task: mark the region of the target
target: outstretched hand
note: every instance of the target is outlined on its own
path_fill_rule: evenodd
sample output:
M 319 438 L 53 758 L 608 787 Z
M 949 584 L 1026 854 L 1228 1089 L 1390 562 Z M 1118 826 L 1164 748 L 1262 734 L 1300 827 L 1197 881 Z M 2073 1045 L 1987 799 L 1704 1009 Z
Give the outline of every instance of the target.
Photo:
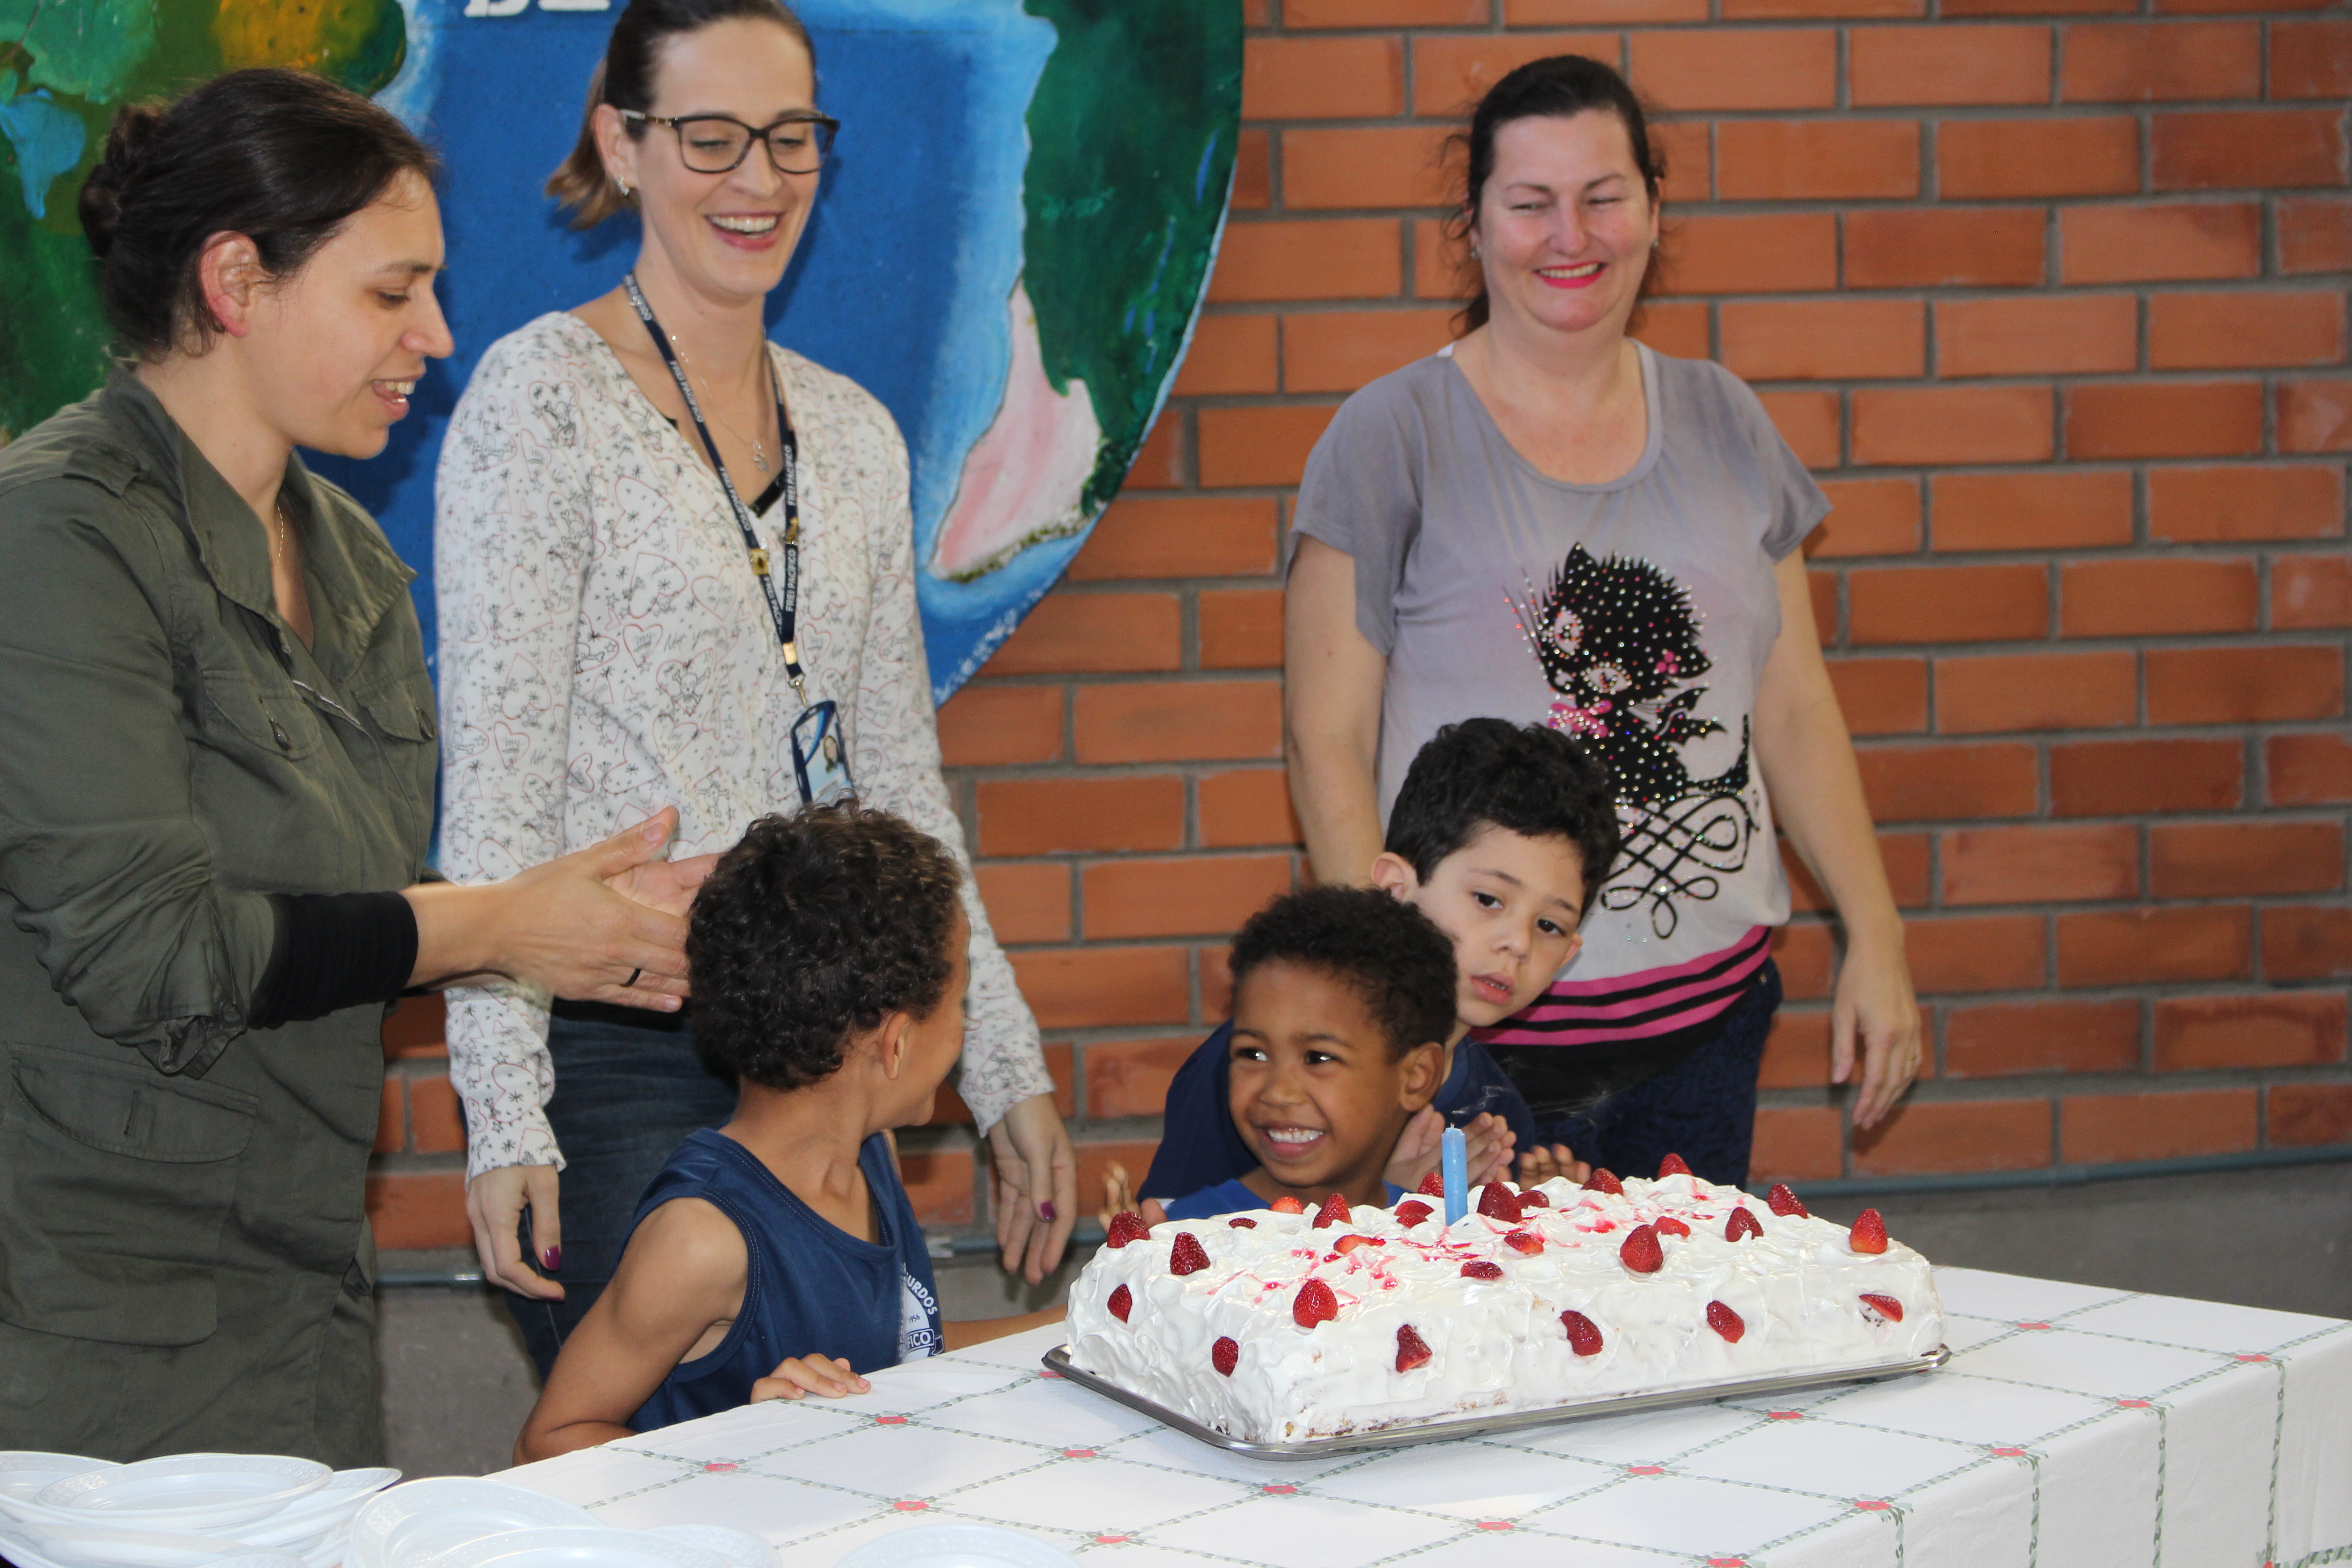
M 1432 1105 L 1415 1112 L 1407 1123 L 1382 1173 L 1386 1182 L 1412 1193 L 1440 1163 L 1444 1119 Z M 1465 1125 L 1467 1181 L 1474 1187 L 1506 1177 L 1511 1170 L 1516 1137 L 1503 1119 L 1491 1113 L 1483 1113 Z
M 1120 1213 L 1138 1214 L 1150 1227 L 1163 1223 L 1168 1218 L 1163 1202 L 1157 1199 L 1143 1199 L 1139 1203 L 1134 1194 L 1129 1173 L 1122 1163 L 1112 1162 L 1105 1169 L 1103 1206 L 1098 1211 L 1098 1219 L 1107 1233 L 1114 1217 Z
M 716 853 L 678 860 L 655 860 L 635 864 L 604 879 L 606 886 L 632 901 L 680 919 L 687 919 L 696 895 L 720 858 Z
M 1423 1178 L 1437 1167 L 1440 1155 L 1440 1141 L 1444 1125 L 1443 1115 L 1432 1106 L 1424 1106 L 1410 1117 L 1383 1171 L 1383 1180 L 1408 1192 L 1415 1191 Z
M 403 890 L 417 917 L 418 951 L 411 984 L 436 985 L 473 983 L 496 974 L 544 989 L 559 997 L 675 1012 L 688 994 L 685 912 L 713 862 L 707 856 L 672 865 L 660 858 L 678 823 L 675 807 L 667 809 L 585 849 L 548 861 L 497 883 L 462 887 L 446 883 L 422 883 Z
M 1570 1148 L 1563 1143 L 1547 1146 L 1536 1145 L 1518 1157 L 1518 1184 L 1528 1187 L 1555 1177 L 1563 1178 L 1580 1185 L 1591 1179 L 1592 1166 L 1588 1163 L 1576 1160 Z
M 1465 1152 L 1468 1184 L 1474 1187 L 1506 1179 L 1512 1171 L 1516 1135 L 1503 1118 L 1492 1113 L 1483 1113 L 1465 1125 Z
M 660 858 L 678 826 L 677 809 L 667 806 L 653 816 L 583 850 L 521 875 L 514 881 L 580 864 L 603 884 L 601 899 L 588 895 L 575 918 L 593 922 L 593 931 L 614 945 L 625 945 L 633 975 L 591 983 L 593 988 L 577 995 L 554 984 L 549 986 L 557 995 L 672 1012 L 690 992 L 685 952 L 686 917 L 694 894 L 717 859 L 707 856 L 674 865 Z

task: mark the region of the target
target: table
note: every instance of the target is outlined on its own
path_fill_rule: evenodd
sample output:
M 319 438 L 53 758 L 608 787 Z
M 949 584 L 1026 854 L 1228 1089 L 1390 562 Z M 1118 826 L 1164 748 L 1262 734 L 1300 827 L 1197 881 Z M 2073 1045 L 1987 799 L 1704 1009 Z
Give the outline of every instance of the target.
M 981 1521 L 1024 1529 L 1097 1568 L 1342 1568 L 1542 1565 L 1546 1568 L 2095 1568 L 2160 1563 L 2180 1568 L 2289 1568 L 2352 1561 L 2352 1322 L 1948 1268 L 1937 1270 L 1955 1359 L 1941 1372 L 1891 1383 L 1639 1414 L 1298 1466 L 1245 1460 L 1182 1436 L 1038 1367 L 1062 1332 L 1047 1329 L 875 1374 L 868 1395 L 748 1407 L 509 1472 L 502 1478 L 583 1505 L 614 1523 L 721 1522 L 765 1536 L 786 1568 L 826 1568 L 868 1539 L 923 1522 Z

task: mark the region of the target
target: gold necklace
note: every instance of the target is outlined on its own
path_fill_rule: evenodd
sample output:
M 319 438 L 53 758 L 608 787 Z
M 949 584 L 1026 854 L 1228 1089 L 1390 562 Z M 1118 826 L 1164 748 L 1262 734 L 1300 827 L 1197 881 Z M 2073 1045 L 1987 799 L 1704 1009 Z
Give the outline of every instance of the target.
M 273 505 L 273 521 L 275 525 L 271 531 L 271 558 L 274 570 L 283 563 L 286 542 L 290 531 L 290 524 L 287 516 L 282 489 Z
M 709 384 L 706 380 L 705 401 L 709 404 L 710 410 L 738 440 L 750 445 L 756 468 L 763 475 L 769 471 L 770 460 L 763 442 L 755 437 L 747 437 L 727 417 L 714 397 L 709 395 Z M 669 333 L 669 341 L 677 350 L 681 361 L 692 374 L 692 362 L 686 349 L 674 333 Z M 763 346 L 761 358 L 766 359 Z M 772 365 L 769 369 L 772 377 Z

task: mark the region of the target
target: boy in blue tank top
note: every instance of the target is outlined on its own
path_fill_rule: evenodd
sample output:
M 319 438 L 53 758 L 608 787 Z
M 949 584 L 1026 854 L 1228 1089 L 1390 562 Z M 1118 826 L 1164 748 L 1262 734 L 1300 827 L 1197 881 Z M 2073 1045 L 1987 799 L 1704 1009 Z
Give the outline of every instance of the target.
M 979 1322 L 941 1324 L 925 1241 L 899 1176 L 888 1129 L 923 1122 L 963 1043 L 968 934 L 958 864 L 942 846 L 894 816 L 848 804 L 760 819 L 719 862 L 693 904 L 688 938 L 698 1048 L 739 1081 L 736 1116 L 722 1128 L 690 1134 L 646 1192 L 614 1279 L 562 1348 L 515 1448 L 523 1463 L 764 1399 L 865 1392 L 869 1371 L 1060 1321 L 1064 1309 Z

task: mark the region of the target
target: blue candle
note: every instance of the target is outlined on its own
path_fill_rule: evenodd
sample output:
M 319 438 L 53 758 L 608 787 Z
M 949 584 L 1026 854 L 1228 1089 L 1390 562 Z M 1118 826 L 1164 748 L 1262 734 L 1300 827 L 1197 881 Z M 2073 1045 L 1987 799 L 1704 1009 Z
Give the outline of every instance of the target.
M 1443 1131 L 1441 1139 L 1441 1164 L 1445 1223 L 1449 1226 L 1464 1217 L 1468 1208 L 1465 1136 L 1461 1128 L 1448 1127 Z

